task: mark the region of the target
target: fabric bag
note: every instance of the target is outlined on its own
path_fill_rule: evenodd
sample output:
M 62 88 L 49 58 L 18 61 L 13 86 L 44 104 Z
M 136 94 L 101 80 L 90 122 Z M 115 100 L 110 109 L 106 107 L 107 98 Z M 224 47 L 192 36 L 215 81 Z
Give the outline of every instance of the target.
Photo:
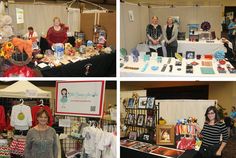
M 195 148 L 196 140 L 193 138 L 188 138 L 184 137 L 182 138 L 181 139 L 181 140 L 177 142 L 177 149 L 186 150 L 196 149 Z

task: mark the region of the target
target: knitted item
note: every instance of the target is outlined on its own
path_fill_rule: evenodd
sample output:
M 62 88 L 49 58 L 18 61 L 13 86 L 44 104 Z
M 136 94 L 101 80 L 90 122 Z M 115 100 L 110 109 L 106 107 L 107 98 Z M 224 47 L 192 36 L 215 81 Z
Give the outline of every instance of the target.
M 3 158 L 10 158 L 10 147 L 6 146 L 1 146 L 0 149 L 0 157 Z
M 24 150 L 26 142 L 26 141 L 22 139 L 20 140 L 13 140 L 10 146 L 11 154 L 20 155 L 18 156 L 23 156 L 24 152 Z

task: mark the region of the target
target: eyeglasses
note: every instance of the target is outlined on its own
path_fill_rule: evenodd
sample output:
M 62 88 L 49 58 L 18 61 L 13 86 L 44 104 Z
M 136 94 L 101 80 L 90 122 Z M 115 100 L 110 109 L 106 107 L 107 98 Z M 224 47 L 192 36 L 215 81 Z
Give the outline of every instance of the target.
M 210 112 L 206 114 L 211 115 L 216 114 L 213 112 Z

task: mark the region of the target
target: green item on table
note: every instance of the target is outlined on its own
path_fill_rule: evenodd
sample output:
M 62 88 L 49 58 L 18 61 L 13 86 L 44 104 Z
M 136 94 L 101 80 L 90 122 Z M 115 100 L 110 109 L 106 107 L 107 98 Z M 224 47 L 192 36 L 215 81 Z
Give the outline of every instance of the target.
M 151 60 L 150 59 L 150 55 L 144 55 L 144 59 L 143 57 L 144 62 Z
M 204 74 L 215 74 L 215 73 L 212 67 L 201 67 L 201 73 Z
M 127 50 L 125 48 L 121 48 L 120 51 L 120 55 L 123 57 L 127 56 Z

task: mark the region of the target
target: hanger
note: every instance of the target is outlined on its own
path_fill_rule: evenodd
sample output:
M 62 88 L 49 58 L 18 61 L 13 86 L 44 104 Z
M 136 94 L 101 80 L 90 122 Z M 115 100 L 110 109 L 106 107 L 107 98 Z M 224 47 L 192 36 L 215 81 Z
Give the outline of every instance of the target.
M 24 101 L 21 97 L 20 101 L 20 105 L 23 105 L 24 103 Z
M 43 99 L 40 99 L 40 103 L 41 102 L 40 106 L 44 106 L 44 102 Z

